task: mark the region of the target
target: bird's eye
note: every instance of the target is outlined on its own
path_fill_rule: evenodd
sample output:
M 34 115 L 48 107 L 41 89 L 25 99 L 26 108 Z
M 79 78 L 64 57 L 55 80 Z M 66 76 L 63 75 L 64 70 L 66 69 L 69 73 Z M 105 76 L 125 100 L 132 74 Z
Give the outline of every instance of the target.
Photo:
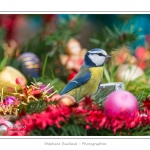
M 98 53 L 99 56 L 104 56 L 100 53 Z

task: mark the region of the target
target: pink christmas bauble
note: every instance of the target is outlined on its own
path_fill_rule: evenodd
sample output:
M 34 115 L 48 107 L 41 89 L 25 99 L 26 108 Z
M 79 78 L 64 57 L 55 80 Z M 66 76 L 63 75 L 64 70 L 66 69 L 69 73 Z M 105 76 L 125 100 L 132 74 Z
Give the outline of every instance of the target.
M 138 110 L 138 103 L 136 97 L 134 95 L 127 91 L 122 90 L 120 91 L 116 91 L 111 93 L 107 98 L 104 104 L 104 110 L 107 116 L 113 117 L 126 118 L 133 117 L 137 114 Z

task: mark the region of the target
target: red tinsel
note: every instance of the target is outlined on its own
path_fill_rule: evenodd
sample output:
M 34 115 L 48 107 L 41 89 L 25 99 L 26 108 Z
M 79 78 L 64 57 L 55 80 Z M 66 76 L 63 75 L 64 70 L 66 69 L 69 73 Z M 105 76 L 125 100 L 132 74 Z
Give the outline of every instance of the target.
M 19 127 L 14 129 L 12 129 L 10 128 L 8 133 L 10 134 L 8 135 L 25 135 L 29 134 L 32 130 L 37 128 L 41 129 L 45 129 L 47 126 L 51 126 L 55 125 L 59 128 L 61 128 L 60 122 L 66 122 L 70 116 L 71 114 L 71 110 L 70 108 L 65 106 L 61 107 L 58 108 L 52 105 L 45 109 L 47 110 L 41 112 L 40 114 L 36 113 L 32 114 L 33 115 L 28 115 L 24 118 L 21 119 L 16 122 L 15 126 Z M 24 128 L 20 128 L 20 126 L 24 126 Z
M 149 96 L 145 99 L 147 100 L 142 101 L 143 103 L 143 107 L 144 107 L 150 110 L 150 96 Z
M 97 130 L 104 128 L 110 129 L 111 131 L 112 129 L 115 134 L 118 130 L 122 131 L 124 129 L 126 130 L 131 129 L 137 127 L 142 127 L 148 125 L 150 125 L 150 110 L 146 110 L 140 111 L 139 112 L 134 118 L 130 118 L 122 119 L 120 117 L 116 118 L 111 118 L 106 115 L 101 107 L 97 104 L 89 97 L 85 97 L 85 99 L 79 103 L 79 105 L 75 107 L 64 106 L 62 105 L 58 107 L 57 105 L 50 105 L 46 110 L 41 112 L 40 114 L 36 113 L 35 113 L 31 115 L 27 115 L 23 118 L 17 121 L 15 125 L 16 128 L 10 129 L 9 128 L 8 135 L 15 135 L 19 136 L 20 135 L 29 135 L 31 131 L 38 128 L 43 130 L 47 127 L 50 126 L 56 126 L 61 129 L 62 122 L 67 123 L 72 115 L 75 116 L 78 121 L 79 124 L 81 124 L 80 120 L 82 120 L 82 126 L 84 120 L 84 125 L 87 130 L 91 128 L 95 128 Z

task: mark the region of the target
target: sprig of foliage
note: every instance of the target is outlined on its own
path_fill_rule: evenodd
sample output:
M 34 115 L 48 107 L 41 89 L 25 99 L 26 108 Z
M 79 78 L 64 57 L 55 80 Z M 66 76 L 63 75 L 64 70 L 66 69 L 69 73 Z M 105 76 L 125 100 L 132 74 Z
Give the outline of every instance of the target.
M 48 104 L 44 101 L 46 100 L 39 100 L 37 101 L 32 101 L 30 102 L 26 105 L 20 105 L 19 109 L 19 113 L 25 112 L 27 114 L 39 113 L 46 109 L 46 108 Z
M 1 72 L 6 65 L 8 60 L 8 57 L 4 57 L 0 63 L 0 70 Z
M 99 34 L 97 34 L 93 35 L 93 37 L 89 39 L 92 44 L 92 47 L 100 47 L 104 49 L 108 52 L 109 52 L 119 47 L 124 45 L 131 46 L 133 42 L 137 41 L 140 37 L 137 36 L 137 32 L 138 33 L 142 30 L 140 29 L 136 31 L 135 32 L 134 27 L 132 24 L 128 30 L 124 30 L 124 26 L 121 27 L 123 28 L 119 28 L 115 26 L 114 27 L 113 29 L 108 28 L 107 26 L 103 29 L 102 30 Z

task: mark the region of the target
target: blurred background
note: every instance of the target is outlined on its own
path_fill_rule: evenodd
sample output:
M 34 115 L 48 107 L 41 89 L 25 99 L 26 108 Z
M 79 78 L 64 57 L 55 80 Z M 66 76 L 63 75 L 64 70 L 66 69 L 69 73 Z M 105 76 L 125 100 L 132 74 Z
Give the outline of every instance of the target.
M 54 84 L 56 89 L 60 91 L 68 81 L 69 81 L 76 75 L 79 70 L 84 58 L 84 54 L 89 50 L 93 48 L 101 48 L 107 51 L 113 58 L 108 62 L 104 71 L 104 76 L 103 83 L 112 82 L 125 82 L 126 88 L 130 88 L 132 92 L 137 86 L 141 88 L 141 84 L 149 87 L 149 75 L 150 43 L 150 15 L 144 14 L 128 15 L 130 14 L 88 14 L 84 15 L 58 14 L 60 15 L 52 14 L 43 14 L 39 15 L 29 14 L 4 14 L 0 16 L 0 76 L 6 77 L 5 75 L 1 75 L 5 66 L 10 66 L 16 69 L 23 74 L 29 85 L 31 81 Z M 135 86 L 133 88 L 133 82 L 142 76 L 140 85 L 134 83 Z M 130 67 L 130 71 L 128 71 L 129 65 Z M 9 71 L 7 74 L 11 74 Z

